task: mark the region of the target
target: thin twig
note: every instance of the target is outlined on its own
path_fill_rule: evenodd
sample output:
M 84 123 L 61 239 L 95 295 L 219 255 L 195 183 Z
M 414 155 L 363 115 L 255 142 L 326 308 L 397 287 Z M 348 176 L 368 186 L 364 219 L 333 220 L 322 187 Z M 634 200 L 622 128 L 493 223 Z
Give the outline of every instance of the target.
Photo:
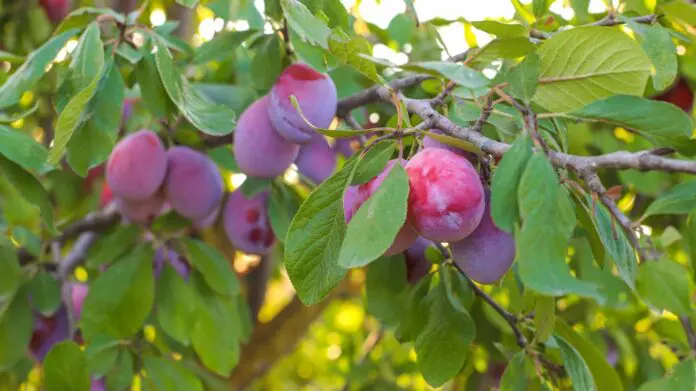
M 365 362 L 369 355 L 372 351 L 379 343 L 382 339 L 384 334 L 381 328 L 377 328 L 368 334 L 362 346 L 361 353 L 356 366 L 361 366 Z M 350 388 L 351 383 L 349 379 L 341 390 L 348 391 Z
M 679 319 L 681 324 L 685 331 L 686 335 L 692 354 L 696 354 L 696 332 L 691 321 L 689 317 L 685 315 L 679 316 Z

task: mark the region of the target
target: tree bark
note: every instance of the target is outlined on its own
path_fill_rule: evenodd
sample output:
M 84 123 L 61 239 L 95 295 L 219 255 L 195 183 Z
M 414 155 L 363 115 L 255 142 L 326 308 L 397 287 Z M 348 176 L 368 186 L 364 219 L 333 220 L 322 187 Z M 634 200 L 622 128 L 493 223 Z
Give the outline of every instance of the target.
M 138 5 L 138 0 L 112 0 L 112 4 L 111 7 L 118 12 L 123 13 L 128 13 L 133 11 L 137 9 Z

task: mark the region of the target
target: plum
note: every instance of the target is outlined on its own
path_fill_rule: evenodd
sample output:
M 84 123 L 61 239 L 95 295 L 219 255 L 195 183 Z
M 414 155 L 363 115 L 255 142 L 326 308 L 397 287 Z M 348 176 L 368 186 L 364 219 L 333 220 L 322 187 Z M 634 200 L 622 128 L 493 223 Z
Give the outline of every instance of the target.
M 203 229 L 212 226 L 217 220 L 218 214 L 219 216 L 220 209 L 221 208 L 217 207 L 207 216 L 201 219 L 199 219 L 195 221 L 194 222 L 195 227 L 199 229 Z
M 478 225 L 484 213 L 485 204 L 483 187 L 475 168 L 467 159 L 448 150 L 433 148 L 426 148 L 413 156 L 406 166 L 410 186 L 408 220 L 422 237 L 439 242 L 454 242 L 466 238 Z
M 316 134 L 310 143 L 302 146 L 295 163 L 299 172 L 304 175 L 317 184 L 322 182 L 331 176 L 336 166 L 337 160 L 336 154 L 322 135 Z
M 686 112 L 691 112 L 694 101 L 694 93 L 685 79 L 681 78 L 667 90 L 654 98 L 653 99 L 666 102 L 671 103 L 679 107 Z
M 57 23 L 64 19 L 68 13 L 72 5 L 72 0 L 40 0 L 40 4 L 44 9 L 49 19 L 53 23 Z
M 499 229 L 494 223 L 490 214 L 490 191 L 485 189 L 485 212 L 478 227 L 465 239 L 452 243 L 450 247 L 454 261 L 470 278 L 480 283 L 489 284 L 497 281 L 510 269 L 515 257 L 515 243 L 513 235 Z
M 114 148 L 107 162 L 106 177 L 107 182 L 114 196 L 133 201 L 145 200 L 157 192 L 164 180 L 167 170 L 167 157 L 166 152 L 158 136 L 150 130 L 141 130 L 125 137 Z
M 77 282 L 71 282 L 66 285 L 67 296 L 66 300 L 70 300 L 71 307 L 73 319 L 77 321 L 81 318 L 81 314 L 84 301 L 87 295 L 90 287 L 86 284 Z
M 321 73 L 304 64 L 298 63 L 289 66 L 282 72 L 272 88 L 270 94 L 270 104 L 268 110 L 270 120 L 280 134 L 288 140 L 299 143 L 308 143 L 312 140 L 312 136 L 315 132 L 304 120 L 294 107 L 290 98 L 294 95 L 303 114 L 310 123 L 316 127 L 325 128 L 329 127 L 335 115 L 337 104 L 337 91 L 332 79 L 326 74 Z
M 455 153 L 466 158 L 471 161 L 475 155 L 472 153 L 456 147 L 441 142 L 434 138 L 430 136 L 426 135 L 422 140 L 422 144 L 424 148 L 436 148 L 445 149 Z M 430 132 L 441 135 L 445 133 L 438 129 L 431 129 Z
M 93 378 L 91 381 L 90 387 L 90 391 L 107 391 L 106 383 L 105 382 L 104 378 Z
M 165 200 L 162 192 L 158 192 L 149 198 L 144 200 L 136 201 L 132 201 L 120 198 L 116 198 L 114 201 L 117 209 L 126 220 L 132 223 L 141 224 L 147 224 L 160 214 L 164 207 Z
M 167 153 L 168 170 L 164 185 L 167 198 L 174 210 L 182 216 L 192 220 L 204 219 L 209 216 L 220 203 L 223 193 L 223 184 L 222 179 L 216 166 L 206 155 L 187 147 L 176 146 L 170 149 Z
M 268 116 L 269 98 L 266 96 L 256 101 L 246 109 L 239 119 L 235 133 L 233 146 L 235 158 L 242 173 L 253 177 L 270 178 L 280 175 L 296 160 L 300 146 L 280 136 L 270 121 Z
M 69 326 L 69 322 L 67 310 L 63 304 L 53 316 L 46 317 L 36 313 L 33 331 L 29 346 L 32 356 L 38 361 L 42 362 L 46 355 L 54 345 L 67 339 L 70 337 Z
M 395 159 L 388 162 L 384 170 L 378 175 L 366 183 L 355 186 L 350 186 L 345 190 L 343 201 L 345 222 L 349 223 L 352 218 L 362 205 L 374 194 L 385 179 L 391 168 L 398 162 L 402 165 L 406 164 L 406 160 L 399 160 Z M 392 244 L 383 255 L 389 256 L 394 255 L 403 251 L 410 247 L 418 237 L 418 234 L 408 222 L 405 223 L 397 234 Z
M 419 236 L 414 243 L 404 252 L 407 276 L 407 280 L 409 284 L 415 284 L 423 277 L 427 275 L 432 265 L 430 261 L 426 257 L 426 251 L 429 247 L 434 246 L 434 242 Z
M 346 138 L 336 139 L 334 147 L 334 150 L 338 153 L 342 155 L 346 158 L 350 158 L 356 152 L 362 148 L 362 143 L 359 137 L 352 137 L 350 138 Z
M 122 109 L 122 121 L 125 122 L 129 120 L 132 115 L 134 110 L 134 106 L 135 106 L 138 100 L 139 99 L 133 98 L 128 98 L 124 100 L 124 101 Z
M 153 265 L 154 273 L 156 277 L 159 277 L 165 265 L 165 262 L 172 266 L 175 270 L 182 278 L 187 279 L 190 273 L 191 268 L 188 262 L 175 251 L 171 249 L 161 247 L 156 250 Z
M 229 240 L 235 247 L 244 252 L 252 254 L 264 255 L 270 252 L 275 242 L 275 237 L 270 225 L 270 219 L 268 215 L 268 192 L 263 192 L 258 194 L 251 198 L 247 198 L 240 189 L 230 194 L 223 211 L 223 221 L 224 229 Z

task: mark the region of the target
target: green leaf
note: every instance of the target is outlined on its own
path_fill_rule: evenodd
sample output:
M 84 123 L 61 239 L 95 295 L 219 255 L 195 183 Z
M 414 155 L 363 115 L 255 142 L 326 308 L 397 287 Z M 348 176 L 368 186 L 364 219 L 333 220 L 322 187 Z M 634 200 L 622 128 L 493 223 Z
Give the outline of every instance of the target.
M 532 140 L 528 136 L 524 135 L 515 140 L 510 149 L 506 152 L 496 170 L 493 177 L 491 191 L 491 215 L 497 227 L 507 232 L 513 232 L 515 225 L 519 218 L 518 188 L 524 171 L 529 160 L 532 155 Z
M 277 186 L 273 186 L 269 199 L 268 210 L 271 227 L 277 239 L 284 241 L 290 226 L 292 218 L 297 211 L 299 205 L 293 197 L 287 194 L 287 191 Z
M 383 324 L 392 326 L 398 325 L 402 318 L 408 308 L 408 299 L 406 265 L 403 254 L 398 254 L 390 257 L 384 256 L 373 262 L 368 266 L 365 285 L 366 297 L 366 307 L 367 311 L 378 319 Z
M 194 83 L 194 88 L 215 103 L 227 106 L 239 116 L 247 107 L 257 99 L 257 93 L 251 86 L 247 86 L 223 84 Z M 238 169 L 233 171 L 239 171 Z
M 215 248 L 201 241 L 188 238 L 183 238 L 181 243 L 186 247 L 187 258 L 192 266 L 200 272 L 210 288 L 218 294 L 232 296 L 240 294 L 240 286 L 235 272 L 226 257 Z
M 594 102 L 571 113 L 572 116 L 587 120 L 610 124 L 634 130 L 657 146 L 663 146 L 674 147 L 681 151 L 695 151 L 693 145 L 690 141 L 693 123 L 689 115 L 679 108 L 669 103 L 658 101 L 636 96 L 621 95 Z
M 426 299 L 429 309 L 428 322 L 418 336 L 415 342 L 415 349 L 417 356 L 417 366 L 425 379 L 432 387 L 438 387 L 454 377 L 461 369 L 465 361 L 469 347 L 476 334 L 476 327 L 474 321 L 468 313 L 459 311 L 453 308 L 447 297 L 447 293 L 444 284 L 440 284 L 437 288 L 430 293 Z
M 64 341 L 53 346 L 46 356 L 43 364 L 44 380 L 44 384 L 46 391 L 90 391 L 90 378 L 87 366 L 87 361 L 85 355 L 78 345 L 72 341 Z
M 12 64 L 22 63 L 25 61 L 25 57 L 11 53 L 1 50 L 0 51 L 0 61 L 6 61 Z
M 513 96 L 522 100 L 523 102 L 528 103 L 532 100 L 538 86 L 539 75 L 540 71 L 539 56 L 535 53 L 530 53 L 523 61 L 510 71 L 507 77 L 509 84 L 510 92 Z
M 117 65 L 110 59 L 104 69 L 104 73 L 94 96 L 90 102 L 85 113 L 89 118 L 85 124 L 77 128 L 68 144 L 68 161 L 75 171 L 83 177 L 87 175 L 89 169 L 102 163 L 108 159 L 118 136 L 118 131 L 121 125 L 125 86 Z
M 5 110 L 0 113 L 0 123 L 5 123 L 9 124 L 11 123 L 27 117 L 33 114 L 38 110 L 40 105 L 40 101 L 36 100 L 30 108 L 26 108 L 15 106 L 9 110 Z
M 348 268 L 360 267 L 368 264 L 382 255 L 391 245 L 404 224 L 406 217 L 409 188 L 409 181 L 403 166 L 397 163 L 392 166 L 381 185 L 358 210 L 349 223 L 339 254 L 338 261 L 339 265 Z
M 246 40 L 257 33 L 255 30 L 247 30 L 245 31 L 224 31 L 218 34 L 211 40 L 203 44 L 196 49 L 192 64 L 199 65 L 207 63 L 211 61 L 220 60 L 225 57 L 230 55 L 235 50 Z
M 219 136 L 231 133 L 235 126 L 235 115 L 230 109 L 222 105 L 216 105 L 190 85 L 188 81 L 176 68 L 171 53 L 159 39 L 154 39 L 156 51 L 155 57 L 162 84 L 172 101 L 191 124 L 204 133 Z
M 406 306 L 396 333 L 401 341 L 415 341 L 425 327 L 428 321 L 428 309 L 426 299 L 432 279 L 431 275 L 427 275 L 419 281 L 415 287 L 407 291 Z
M 106 335 L 118 339 L 128 338 L 137 332 L 150 314 L 154 299 L 154 282 L 152 262 L 155 254 L 151 247 L 144 245 L 130 253 L 128 257 L 114 264 L 94 281 L 84 302 L 81 323 L 84 337 L 88 341 L 98 335 Z
M 198 0 L 176 0 L 176 4 L 177 3 L 189 8 L 193 8 L 198 4 Z
M 548 13 L 550 6 L 553 1 L 551 0 L 534 0 L 533 3 L 533 9 L 534 15 L 538 18 L 540 18 Z
M 381 173 L 393 155 L 396 145 L 394 142 L 386 141 L 373 146 L 365 155 L 362 159 L 358 161 L 356 170 L 351 183 L 353 185 L 357 185 L 366 183 Z
M 529 379 L 525 370 L 525 367 L 527 359 L 525 352 L 517 352 L 512 358 L 507 365 L 500 381 L 500 391 L 526 391 L 530 379 Z
M 297 0 L 281 0 L 281 5 L 288 25 L 305 41 L 316 44 L 328 50 L 328 39 L 331 34 L 331 30 L 327 27 L 325 23 L 311 13 L 304 4 Z
M 9 297 L 14 294 L 17 289 L 20 285 L 22 276 L 22 272 L 17 257 L 16 250 L 8 245 L 0 245 L 0 259 L 3 259 L 0 263 L 0 303 L 2 303 Z
M 116 366 L 112 369 L 106 377 L 107 389 L 110 390 L 126 390 L 133 383 L 134 369 L 133 356 L 129 350 L 121 350 Z
M 156 288 L 157 308 L 157 318 L 158 322 L 164 331 L 175 340 L 185 345 L 188 345 L 196 321 L 197 303 L 191 287 L 171 266 L 165 264 L 161 274 L 158 279 Z
M 648 216 L 666 214 L 680 215 L 687 214 L 692 210 L 696 208 L 696 181 L 688 181 L 676 185 L 666 192 L 662 194 L 654 201 L 647 208 L 640 220 L 647 218 Z
M 150 356 L 145 356 L 143 359 L 144 368 L 147 372 L 147 382 L 152 386 L 151 390 L 156 391 L 203 391 L 204 389 L 200 380 L 196 375 L 180 362 L 167 360 L 163 358 Z
M 248 199 L 252 198 L 257 195 L 263 192 L 270 190 L 273 181 L 269 178 L 261 178 L 247 177 L 240 187 L 239 189 L 244 195 Z
M 240 312 L 236 299 L 214 295 L 205 286 L 199 287 L 200 301 L 203 306 L 198 314 L 191 338 L 194 350 L 205 366 L 214 372 L 222 376 L 228 376 L 232 369 L 237 365 L 240 355 L 239 341 L 242 333 L 241 319 L 239 317 Z
M 696 361 L 693 357 L 682 361 L 674 366 L 672 373 L 667 379 L 667 390 L 692 390 L 696 389 Z
M 45 316 L 49 316 L 57 311 L 61 304 L 61 290 L 60 283 L 50 274 L 44 271 L 39 271 L 28 284 L 28 289 L 32 302 L 39 312 Z
M 637 285 L 637 290 L 640 296 L 647 302 L 653 306 L 660 309 L 665 309 L 674 313 L 682 315 L 688 315 L 690 311 L 689 279 L 687 270 L 675 262 L 668 260 L 663 260 L 658 262 L 646 262 L 641 265 L 638 272 Z
M 493 61 L 502 58 L 508 58 L 512 59 L 522 57 L 533 51 L 537 47 L 525 37 L 512 37 L 510 38 L 499 38 L 491 41 L 478 51 L 474 53 L 474 60 L 470 61 L 470 66 L 477 68 L 490 64 Z
M 101 79 L 102 70 L 104 66 L 104 53 L 98 25 L 94 22 L 88 28 L 80 39 L 76 51 L 79 55 L 71 65 L 79 67 L 75 70 L 77 76 L 73 78 L 73 84 L 79 88 L 79 92 L 70 100 L 60 114 L 57 121 L 53 146 L 48 155 L 48 163 L 55 165 L 59 163 L 74 132 L 88 119 L 85 113 L 85 109 L 94 95 Z M 89 80 L 87 84 L 82 86 Z
M 502 38 L 524 37 L 528 36 L 528 30 L 524 25 L 513 23 L 504 23 L 492 20 L 485 20 L 481 21 L 475 21 L 471 22 L 472 26 L 480 30 L 496 36 Z
M 43 166 L 48 152 L 44 146 L 40 144 L 27 134 L 13 129 L 6 126 L 0 125 L 0 153 L 10 160 L 19 165 L 26 170 L 38 170 Z
M 556 336 L 556 340 L 560 348 L 565 368 L 571 379 L 574 391 L 592 391 L 597 390 L 591 373 L 587 365 L 580 354 L 576 349 L 560 336 Z
M 594 101 L 621 94 L 630 95 L 642 95 L 651 69 L 650 60 L 637 43 L 619 29 L 595 26 L 583 26 L 560 32 L 544 42 L 538 50 L 541 62 L 541 79 L 534 101 L 552 112 L 568 112 L 579 109 Z
M 150 113 L 157 117 L 166 118 L 173 114 L 177 110 L 174 104 L 169 98 L 158 72 L 156 62 L 153 55 L 148 52 L 137 65 L 136 70 L 136 78 L 141 91 L 142 101 Z
M 518 188 L 520 211 L 523 223 L 522 229 L 516 237 L 517 255 L 516 260 L 520 277 L 526 286 L 540 293 L 553 296 L 574 293 L 599 299 L 597 287 L 593 284 L 575 279 L 570 273 L 566 260 L 568 242 L 576 224 L 574 208 L 564 189 L 560 186 L 556 173 L 544 154 L 537 152 L 529 159 Z
M 276 81 L 282 71 L 283 63 L 282 64 L 283 51 L 281 47 L 282 43 L 280 36 L 277 34 L 270 34 L 263 37 L 258 41 L 260 42 L 256 47 L 256 53 L 252 59 L 250 71 L 252 80 L 257 89 L 270 89 Z
M 27 294 L 24 290 L 21 290 L 12 297 L 11 302 L 5 304 L 1 307 L 0 316 L 0 369 L 6 369 L 21 359 L 25 357 L 27 348 L 32 335 L 33 325 L 33 315 L 28 301 Z
M 337 59 L 341 63 L 346 64 L 353 68 L 374 82 L 382 85 L 382 80 L 377 71 L 375 64 L 366 57 L 372 55 L 372 49 L 368 40 L 364 37 L 355 35 L 351 36 L 344 34 L 334 34 L 329 41 L 329 50 Z
M 655 24 L 646 29 L 645 38 L 642 47 L 652 62 L 653 68 L 653 86 L 658 91 L 663 90 L 670 86 L 677 76 L 678 68 L 677 54 L 676 53 L 677 49 L 668 31 L 659 24 Z
M 55 58 L 58 53 L 69 40 L 79 32 L 75 29 L 72 29 L 54 37 L 29 55 L 23 65 L 18 68 L 16 72 L 11 75 L 0 88 L 0 108 L 8 107 L 17 104 L 24 93 L 32 89 L 45 73 L 48 66 Z
M 555 322 L 555 309 L 556 305 L 554 296 L 536 295 L 534 322 L 536 330 L 535 339 L 538 342 L 545 342 L 552 334 Z
M 117 362 L 122 342 L 107 336 L 95 336 L 85 348 L 85 353 L 87 360 L 87 364 L 90 374 L 97 376 L 102 376 L 110 372 Z
M 594 210 L 591 212 L 592 220 L 604 248 L 616 266 L 621 277 L 632 289 L 635 288 L 635 282 L 638 262 L 633 248 L 627 238 L 625 233 L 618 225 L 605 207 L 593 200 L 590 195 L 585 195 L 585 207 L 588 211 L 590 206 L 594 206 Z
M 97 268 L 101 266 L 110 264 L 118 259 L 124 254 L 131 251 L 136 244 L 141 233 L 141 228 L 135 225 L 120 225 L 107 235 L 101 236 L 87 252 L 87 265 L 93 268 Z
M 608 363 L 603 353 L 597 348 L 595 343 L 578 334 L 567 324 L 560 317 L 556 317 L 556 327 L 555 331 L 556 335 L 561 337 L 578 352 L 589 369 L 595 384 L 597 391 L 623 391 L 624 388 L 620 379 L 614 368 Z
M 83 7 L 73 11 L 64 18 L 53 34 L 59 34 L 72 29 L 77 32 L 94 21 L 99 16 L 104 15 L 112 19 L 121 24 L 125 24 L 126 20 L 124 15 L 107 8 Z
M 39 180 L 30 173 L 17 164 L 0 155 L 0 172 L 19 192 L 25 200 L 39 208 L 41 212 L 42 219 L 50 233 L 55 233 L 53 217 L 53 207 L 50 201 L 48 193 Z
M 290 279 L 303 303 L 310 305 L 321 301 L 343 278 L 347 270 L 338 265 L 338 256 L 346 231 L 346 227 L 343 210 L 343 194 L 354 173 L 356 166 L 356 158 L 348 160 L 341 171 L 335 173 L 312 192 L 301 206 L 292 221 L 285 242 L 285 264 Z
M 483 74 L 460 63 L 430 61 L 404 65 L 404 68 L 422 70 L 428 73 L 444 76 L 446 78 L 455 82 L 461 86 L 470 89 L 476 89 L 488 86 L 490 82 Z

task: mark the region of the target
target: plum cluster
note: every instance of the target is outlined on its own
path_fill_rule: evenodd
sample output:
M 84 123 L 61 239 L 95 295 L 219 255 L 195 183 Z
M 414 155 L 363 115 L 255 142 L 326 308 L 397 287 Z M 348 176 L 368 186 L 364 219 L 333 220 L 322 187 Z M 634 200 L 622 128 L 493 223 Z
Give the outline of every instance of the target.
M 409 179 L 409 193 L 407 219 L 385 255 L 392 255 L 403 252 L 406 260 L 408 282 L 413 283 L 426 274 L 430 267 L 425 255 L 426 249 L 437 241 L 449 243 L 453 259 L 468 276 L 481 283 L 492 283 L 500 279 L 511 266 L 515 255 L 514 239 L 511 234 L 501 230 L 494 224 L 490 214 L 490 190 L 484 185 L 471 161 L 474 155 L 439 142 L 427 136 L 423 141 L 423 148 L 409 160 L 391 160 L 381 173 L 363 185 L 348 187 L 344 194 L 344 209 L 346 221 L 350 220 L 364 202 L 375 193 L 395 163 L 404 166 Z
M 142 130 L 126 136 L 113 149 L 106 166 L 106 181 L 113 200 L 124 217 L 134 223 L 147 223 L 160 213 L 167 204 L 179 214 L 195 222 L 204 222 L 217 213 L 217 209 L 223 196 L 223 183 L 216 166 L 206 155 L 187 147 L 175 146 L 166 151 L 158 136 L 150 130 Z
M 272 88 L 269 94 L 257 100 L 240 115 L 235 134 L 234 154 L 241 171 L 248 176 L 263 178 L 271 178 L 283 174 L 293 162 L 301 174 L 314 183 L 321 183 L 333 173 L 337 163 L 337 153 L 349 157 L 354 153 L 353 144 L 355 140 L 338 140 L 332 148 L 323 136 L 315 131 L 311 125 L 321 128 L 328 128 L 334 119 L 337 103 L 337 91 L 332 79 L 326 74 L 321 73 L 304 64 L 298 63 L 289 66 L 282 72 Z M 294 107 L 291 99 L 293 95 L 296 99 L 302 115 Z

